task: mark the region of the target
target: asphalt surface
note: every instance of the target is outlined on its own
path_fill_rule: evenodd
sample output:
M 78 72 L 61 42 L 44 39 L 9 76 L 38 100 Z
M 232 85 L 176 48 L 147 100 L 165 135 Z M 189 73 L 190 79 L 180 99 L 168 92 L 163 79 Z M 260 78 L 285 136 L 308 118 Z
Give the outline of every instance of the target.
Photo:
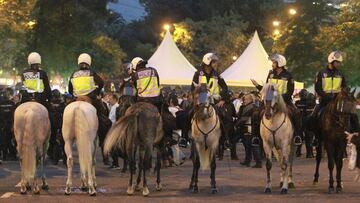
M 64 196 L 64 191 L 66 180 L 66 168 L 63 164 L 55 165 L 47 164 L 46 168 L 47 174 L 47 180 L 50 188 L 49 191 L 41 191 L 41 195 L 31 195 L 33 194 L 21 195 L 19 192 L 19 187 L 16 187 L 20 179 L 20 170 L 19 163 L 14 161 L 4 162 L 0 167 L 0 203 L 5 202 L 74 202 L 78 203 L 83 202 L 189 202 L 291 202 L 304 202 L 308 203 L 327 202 L 360 202 L 360 183 L 354 182 L 355 172 L 347 170 L 347 161 L 345 161 L 343 171 L 343 180 L 344 188 L 341 194 L 327 194 L 328 180 L 328 174 L 326 158 L 322 162 L 320 170 L 320 182 L 316 187 L 312 183 L 315 163 L 315 159 L 296 158 L 294 165 L 294 178 L 296 189 L 289 189 L 289 194 L 285 195 L 280 195 L 279 180 L 280 171 L 278 163 L 274 163 L 272 172 L 273 182 L 273 189 L 272 194 L 264 194 L 266 172 L 265 167 L 258 169 L 248 168 L 240 165 L 238 161 L 231 161 L 229 158 L 229 151 L 225 153 L 224 161 L 217 161 L 216 179 L 219 192 L 213 196 L 210 191 L 210 171 L 199 171 L 199 193 L 195 194 L 191 193 L 188 189 L 192 171 L 192 163 L 188 159 L 182 166 L 166 168 L 161 171 L 163 190 L 159 192 L 155 190 L 155 177 L 151 172 L 148 179 L 150 194 L 148 197 L 143 197 L 141 192 L 137 192 L 132 196 L 127 196 L 126 192 L 128 180 L 128 174 L 124 174 L 117 170 L 110 169 L 102 164 L 99 150 L 97 156 L 97 169 L 96 173 L 98 186 L 96 197 L 91 197 L 78 189 L 80 184 L 78 163 L 76 158 L 74 164 L 74 192 L 69 196 Z M 240 159 L 244 156 L 243 151 L 243 147 L 239 144 L 238 146 Z M 188 150 L 184 151 L 188 154 Z

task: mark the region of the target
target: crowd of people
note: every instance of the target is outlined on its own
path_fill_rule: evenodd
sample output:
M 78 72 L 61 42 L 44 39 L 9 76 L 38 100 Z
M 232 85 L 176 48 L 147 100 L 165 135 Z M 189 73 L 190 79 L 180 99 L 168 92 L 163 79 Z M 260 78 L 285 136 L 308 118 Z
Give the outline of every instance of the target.
M 239 160 L 236 148 L 238 142 L 243 142 L 245 155 L 240 163 L 248 168 L 253 160 L 255 162 L 253 168 L 262 168 L 262 153 L 260 131 L 260 121 L 263 104 L 260 92 L 262 88 L 254 79 L 252 81 L 257 90 L 249 92 L 231 91 L 222 77 L 215 71 L 219 60 L 215 54 L 209 53 L 204 56 L 202 65 L 195 74 L 190 90 L 182 89 L 178 87 L 174 89 L 166 88 L 160 88 L 160 79 L 155 67 L 148 67 L 146 61 L 139 57 L 135 58 L 124 67 L 127 75 L 121 83 L 120 91 L 107 93 L 101 92 L 105 82 L 91 69 L 91 57 L 87 54 L 81 54 L 78 59 L 79 68 L 71 75 L 68 89 L 68 93 L 62 94 L 56 89 L 51 91 L 46 73 L 40 68 L 41 58 L 39 54 L 34 52 L 28 56 L 29 68 L 22 73 L 24 89 L 17 93 L 12 88 L 7 88 L 1 91 L 0 100 L 0 160 L 13 160 L 17 159 L 16 146 L 12 126 L 15 108 L 23 102 L 36 100 L 48 108 L 51 125 L 51 133 L 47 155 L 55 165 L 61 160 L 66 164 L 64 149 L 64 142 L 61 135 L 62 115 L 66 105 L 74 100 L 87 96 L 96 109 L 99 120 L 99 129 L 98 134 L 100 148 L 102 146 L 109 128 L 125 113 L 120 110 L 125 98 L 131 98 L 138 102 L 149 102 L 157 107 L 163 118 L 166 145 L 163 155 L 163 167 L 181 163 L 185 157 L 175 157 L 180 147 L 187 147 L 192 140 L 189 135 L 191 119 L 194 112 L 194 106 L 209 102 L 215 106 L 220 117 L 222 129 L 222 138 L 219 148 L 218 158 L 222 160 L 224 149 L 230 148 L 232 160 Z M 345 78 L 339 70 L 342 59 L 338 52 L 334 52 L 329 55 L 327 68 L 319 72 L 316 78 L 315 89 L 320 101 L 317 106 L 315 95 L 303 89 L 296 96 L 294 102 L 294 82 L 291 74 L 286 67 L 286 60 L 284 56 L 277 54 L 269 58 L 274 63 L 266 81 L 277 84 L 278 89 L 289 109 L 292 122 L 295 129 L 294 144 L 298 145 L 296 155 L 302 156 L 302 144 L 305 144 L 307 158 L 313 158 L 313 146 L 317 144 L 314 136 L 307 128 L 306 124 L 312 116 L 316 117 L 321 110 L 342 88 L 346 87 Z M 118 156 L 123 158 L 120 152 L 113 152 L 110 156 L 103 153 L 103 163 L 111 168 L 119 168 Z M 192 93 L 196 86 L 205 86 L 203 93 L 200 96 L 199 103 L 193 102 Z M 358 104 L 360 105 L 360 96 L 358 95 Z M 126 160 L 123 168 L 126 170 Z M 233 124 L 228 127 L 229 122 Z

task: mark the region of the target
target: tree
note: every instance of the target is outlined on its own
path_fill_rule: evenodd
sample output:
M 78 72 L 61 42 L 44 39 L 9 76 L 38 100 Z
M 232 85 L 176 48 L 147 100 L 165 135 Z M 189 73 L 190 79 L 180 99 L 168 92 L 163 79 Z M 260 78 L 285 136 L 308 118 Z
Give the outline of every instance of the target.
M 0 0 L 0 64 L 2 71 L 6 72 L 10 72 L 12 68 L 16 67 L 16 62 L 19 58 L 24 57 L 25 53 L 24 53 L 26 46 L 26 34 L 30 28 L 31 30 L 34 22 L 30 15 L 36 1 L 34 0 L 23 1 L 21 0 Z
M 336 10 L 332 7 L 328 5 L 329 1 L 325 0 L 320 0 L 315 2 L 312 0 L 304 0 L 296 6 L 299 14 L 288 18 L 289 23 L 284 25 L 280 34 L 280 36 L 274 36 L 275 42 L 274 40 L 273 52 L 278 52 L 284 54 L 287 58 L 289 70 L 293 73 L 295 80 L 304 82 L 308 85 L 313 84 L 316 73 L 319 69 L 324 67 L 326 61 L 324 56 L 324 52 L 320 48 L 321 44 L 316 39 L 320 32 L 321 27 L 329 24 L 333 24 L 333 20 L 331 17 L 335 14 Z

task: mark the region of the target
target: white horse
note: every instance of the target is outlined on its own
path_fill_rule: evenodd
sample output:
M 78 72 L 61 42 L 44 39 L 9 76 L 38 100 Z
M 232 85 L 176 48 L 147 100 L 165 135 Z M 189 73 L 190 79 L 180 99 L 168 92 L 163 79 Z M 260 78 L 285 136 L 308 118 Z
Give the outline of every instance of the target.
M 65 152 L 67 156 L 67 161 L 68 175 L 66 184 L 65 195 L 71 195 L 73 161 L 72 146 L 75 140 L 78 148 L 81 177 L 82 182 L 81 189 L 86 190 L 88 186 L 88 193 L 92 196 L 96 195 L 95 161 L 96 144 L 95 144 L 98 127 L 98 123 L 97 112 L 94 106 L 87 102 L 83 101 L 78 101 L 71 103 L 66 107 L 64 111 L 62 131 L 65 144 Z
M 266 157 L 267 182 L 265 190 L 265 193 L 271 193 L 271 179 L 272 157 L 272 151 L 280 163 L 281 171 L 280 188 L 281 186 L 281 194 L 287 194 L 289 188 L 295 187 L 292 178 L 292 166 L 294 150 L 293 139 L 294 130 L 290 119 L 286 105 L 282 97 L 277 91 L 277 87 L 269 83 L 262 88 L 262 95 L 265 106 L 265 112 L 261 119 L 260 134 L 263 141 L 263 146 Z
M 21 194 L 26 194 L 27 188 L 31 188 L 32 184 L 34 194 L 39 194 L 40 190 L 38 186 L 36 174 L 37 165 L 40 163 L 41 167 L 42 189 L 47 190 L 48 186 L 45 180 L 44 162 L 46 153 L 47 143 L 50 133 L 50 122 L 47 109 L 39 103 L 35 102 L 26 102 L 17 107 L 15 111 L 14 122 L 14 132 L 17 143 L 17 150 L 20 157 L 21 173 L 21 185 L 20 190 Z
M 211 168 L 211 176 L 210 174 L 211 182 L 211 190 L 212 194 L 218 193 L 217 191 L 215 176 L 216 166 L 215 155 L 218 148 L 220 138 L 221 134 L 220 123 L 219 118 L 214 107 L 207 102 L 205 103 L 199 104 L 201 99 L 201 89 L 199 86 L 194 92 L 194 101 L 197 105 L 194 110 L 194 115 L 192 119 L 192 136 L 193 142 L 191 147 L 191 151 L 193 164 L 193 171 L 191 180 L 189 188 L 193 192 L 198 192 L 198 173 L 200 166 L 202 170 Z M 209 101 L 209 98 L 206 100 Z

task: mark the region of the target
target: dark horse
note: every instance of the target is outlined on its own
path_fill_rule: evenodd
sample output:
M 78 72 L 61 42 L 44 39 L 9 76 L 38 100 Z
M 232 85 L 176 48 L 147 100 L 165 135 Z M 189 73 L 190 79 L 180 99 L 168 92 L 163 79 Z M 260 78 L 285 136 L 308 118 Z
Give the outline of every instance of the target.
M 318 182 L 319 176 L 319 166 L 321 161 L 322 155 L 322 146 L 323 144 L 327 153 L 328 160 L 329 178 L 329 185 L 328 192 L 333 194 L 334 190 L 334 182 L 333 173 L 334 165 L 336 165 L 336 180 L 337 184 L 336 188 L 336 192 L 341 192 L 342 190 L 341 172 L 343 165 L 343 155 L 345 154 L 346 146 L 346 137 L 344 131 L 348 131 L 350 128 L 350 123 L 351 115 L 355 112 L 356 104 L 355 98 L 353 96 L 348 90 L 342 89 L 335 99 L 328 104 L 325 108 L 319 119 L 317 127 L 319 126 L 315 133 L 316 137 L 318 141 L 318 145 L 316 148 L 317 153 L 316 156 L 316 169 L 314 177 L 314 182 L 315 186 Z
M 146 177 L 146 172 L 149 168 L 153 151 L 153 147 L 159 144 L 163 136 L 162 125 L 162 121 L 158 108 L 149 103 L 139 102 L 129 107 L 126 111 L 125 115 L 118 120 L 110 130 L 106 137 L 104 148 L 104 153 L 107 154 L 115 147 L 119 147 L 129 161 L 130 171 L 130 177 L 127 192 L 128 195 L 132 195 L 139 185 L 142 174 L 143 176 L 143 196 L 148 196 L 149 192 Z M 133 176 L 135 172 L 135 166 L 136 160 L 135 156 L 137 149 L 139 153 L 138 177 L 136 185 L 133 185 Z M 160 176 L 160 167 L 157 167 L 157 172 L 156 189 L 161 191 Z M 158 157 L 157 161 L 157 165 L 161 164 Z

